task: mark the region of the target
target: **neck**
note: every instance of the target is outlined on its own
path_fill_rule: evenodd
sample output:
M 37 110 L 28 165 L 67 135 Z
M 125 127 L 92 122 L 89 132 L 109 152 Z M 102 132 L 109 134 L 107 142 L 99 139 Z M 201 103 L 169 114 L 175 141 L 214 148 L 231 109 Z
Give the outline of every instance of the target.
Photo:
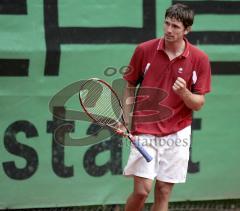
M 185 42 L 186 41 L 182 40 L 178 42 L 167 42 L 165 39 L 165 51 L 170 52 L 174 54 L 180 54 L 184 52 L 185 46 Z

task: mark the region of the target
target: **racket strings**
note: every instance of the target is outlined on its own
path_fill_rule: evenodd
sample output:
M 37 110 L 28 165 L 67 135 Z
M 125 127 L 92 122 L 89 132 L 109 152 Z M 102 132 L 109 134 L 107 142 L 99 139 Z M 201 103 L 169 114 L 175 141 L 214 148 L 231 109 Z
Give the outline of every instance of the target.
M 80 97 L 83 105 L 86 110 L 93 119 L 99 123 L 105 125 L 109 125 L 113 126 L 117 124 L 119 121 L 120 116 L 121 118 L 122 110 L 119 101 L 117 97 L 109 87 L 103 83 L 95 80 L 91 80 L 87 82 L 86 82 L 80 91 Z
M 105 106 L 107 107 L 102 107 L 103 103 L 99 101 L 105 99 L 107 100 L 103 94 L 102 98 L 99 98 L 97 103 L 96 100 L 96 98 L 92 99 L 90 100 L 92 101 L 88 101 L 87 104 L 93 105 L 94 104 L 94 107 L 90 110 L 93 110 L 91 111 L 97 114 L 102 114 L 100 115 L 104 117 L 111 116 L 115 116 L 115 112 L 114 114 L 112 106 L 111 104 L 107 105 Z M 113 101 L 113 105 L 114 104 L 117 102 Z M 94 102 L 95 102 L 96 103 L 92 103 Z

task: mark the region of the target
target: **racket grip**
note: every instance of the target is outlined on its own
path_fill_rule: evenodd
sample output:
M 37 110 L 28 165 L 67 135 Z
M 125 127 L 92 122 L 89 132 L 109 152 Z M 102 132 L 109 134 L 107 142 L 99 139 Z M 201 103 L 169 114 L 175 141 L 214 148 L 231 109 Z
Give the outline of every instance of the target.
M 138 141 L 134 141 L 134 139 L 132 135 L 129 135 L 129 137 L 131 140 L 131 141 L 138 151 L 140 152 L 147 162 L 149 162 L 153 159 L 151 155 L 149 155 L 149 154 Z

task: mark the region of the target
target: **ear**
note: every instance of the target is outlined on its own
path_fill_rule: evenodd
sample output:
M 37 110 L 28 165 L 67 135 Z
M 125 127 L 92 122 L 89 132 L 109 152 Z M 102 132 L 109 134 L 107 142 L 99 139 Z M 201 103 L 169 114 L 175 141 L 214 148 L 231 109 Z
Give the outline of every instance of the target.
M 187 35 L 191 30 L 191 26 L 189 26 L 185 29 L 184 34 L 185 35 Z

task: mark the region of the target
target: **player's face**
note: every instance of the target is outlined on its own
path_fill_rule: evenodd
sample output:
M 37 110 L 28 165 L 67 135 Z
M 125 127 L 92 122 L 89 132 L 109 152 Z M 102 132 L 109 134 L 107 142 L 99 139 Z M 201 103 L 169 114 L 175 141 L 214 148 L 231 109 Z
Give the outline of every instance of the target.
M 186 35 L 189 31 L 189 29 L 186 29 L 181 21 L 176 20 L 175 18 L 171 18 L 167 17 L 164 22 L 164 35 L 165 41 L 170 42 L 177 42 L 182 40 L 185 34 Z

